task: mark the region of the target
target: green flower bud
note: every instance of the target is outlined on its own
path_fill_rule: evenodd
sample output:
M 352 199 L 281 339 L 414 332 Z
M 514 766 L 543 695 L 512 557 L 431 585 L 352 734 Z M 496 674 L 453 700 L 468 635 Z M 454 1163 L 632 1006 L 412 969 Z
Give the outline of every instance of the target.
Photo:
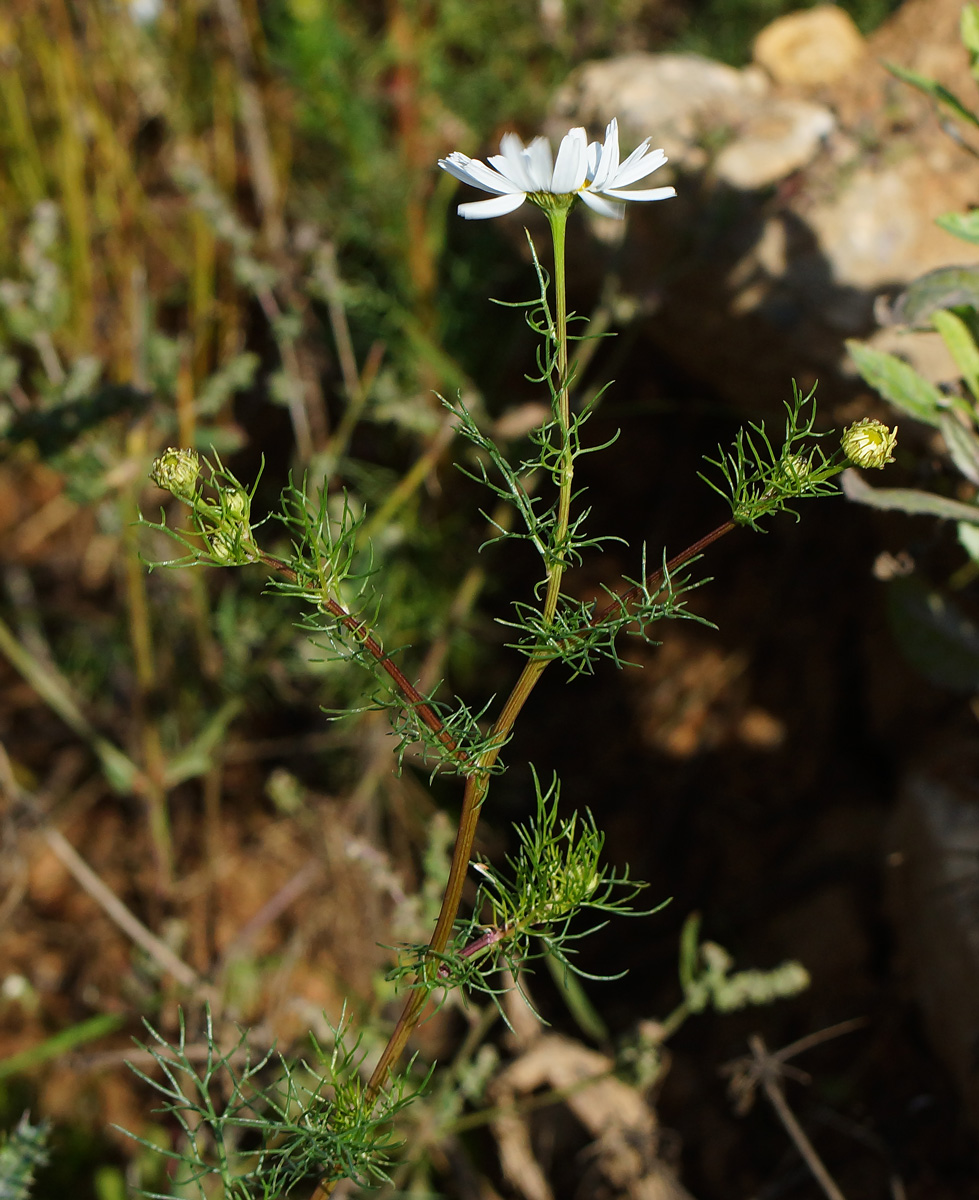
M 223 529 L 217 529 L 207 537 L 210 552 L 215 559 L 222 562 L 229 562 L 235 555 L 235 535 L 231 531 Z
M 806 479 L 812 470 L 811 458 L 801 454 L 788 454 L 783 457 L 780 465 L 784 477 L 794 482 L 800 482 Z
M 239 522 L 247 520 L 250 505 L 247 494 L 238 487 L 226 487 L 221 489 L 221 498 L 223 510 L 228 517 Z
M 200 470 L 200 459 L 194 450 L 177 449 L 171 447 L 155 460 L 150 471 L 150 477 L 157 486 L 170 492 L 176 497 L 188 503 L 192 503 L 196 496 L 196 483 Z
M 882 422 L 871 418 L 866 418 L 845 429 L 842 438 L 842 449 L 847 458 L 856 465 L 865 468 L 883 468 L 886 464 L 894 461 L 893 452 L 896 445 L 897 427 L 892 430 Z

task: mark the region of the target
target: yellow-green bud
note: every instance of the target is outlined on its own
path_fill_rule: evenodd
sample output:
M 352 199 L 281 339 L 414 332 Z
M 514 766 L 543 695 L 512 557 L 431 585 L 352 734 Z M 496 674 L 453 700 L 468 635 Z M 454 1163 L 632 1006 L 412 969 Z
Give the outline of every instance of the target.
M 883 423 L 875 419 L 866 418 L 845 429 L 842 438 L 842 449 L 847 458 L 857 466 L 865 468 L 883 468 L 886 464 L 894 461 L 893 452 L 897 438 L 897 426 L 893 430 Z
M 810 458 L 801 454 L 787 454 L 782 460 L 781 465 L 783 473 L 788 479 L 798 482 L 802 481 L 811 473 L 812 463 Z
M 188 503 L 192 502 L 196 495 L 196 483 L 200 470 L 200 459 L 195 451 L 170 447 L 155 460 L 150 471 L 150 477 L 156 485 Z
M 221 488 L 222 504 L 225 514 L 232 519 L 242 521 L 247 520 L 250 505 L 247 494 L 239 488 L 235 487 Z
M 208 540 L 209 549 L 213 557 L 219 561 L 226 562 L 232 559 L 235 554 L 235 537 L 232 532 L 222 529 L 218 529 L 209 535 Z

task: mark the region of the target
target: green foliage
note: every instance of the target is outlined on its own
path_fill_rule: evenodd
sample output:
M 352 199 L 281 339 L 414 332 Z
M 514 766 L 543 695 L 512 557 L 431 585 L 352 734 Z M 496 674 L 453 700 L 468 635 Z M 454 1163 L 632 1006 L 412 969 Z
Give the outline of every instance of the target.
M 147 1024 L 152 1043 L 146 1046 L 163 1078 L 132 1068 L 165 1102 L 157 1112 L 175 1121 L 183 1133 L 177 1149 L 163 1152 L 156 1144 L 137 1137 L 136 1141 L 176 1162 L 176 1179 L 180 1186 L 204 1200 L 212 1194 L 208 1181 L 218 1179 L 228 1200 L 269 1200 L 290 1194 L 308 1180 L 348 1178 L 365 1188 L 388 1180 L 387 1169 L 398 1143 L 392 1123 L 426 1081 L 410 1086 L 407 1072 L 398 1076 L 374 1099 L 367 1098 L 359 1072 L 364 1057 L 359 1038 L 348 1046 L 345 1019 L 334 1029 L 334 1044 L 328 1054 L 314 1043 L 315 1061 L 295 1065 L 269 1052 L 252 1061 L 245 1033 L 231 1050 L 219 1050 L 208 1010 L 205 1029 L 206 1056 L 200 1065 L 188 1057 L 183 1015 L 178 1042 L 172 1045 Z M 167 1200 L 164 1193 L 140 1192 L 153 1200 Z
M 938 390 L 904 362 L 891 354 L 876 350 L 851 339 L 847 343 L 847 347 L 863 379 L 903 413 L 923 422 L 937 426 L 942 411 L 948 403 Z
M 46 1120 L 33 1125 L 25 1112 L 14 1129 L 0 1141 L 0 1200 L 29 1200 L 36 1170 L 48 1161 L 47 1143 L 50 1132 L 50 1125 Z
M 979 127 L 979 117 L 952 92 L 940 83 L 909 68 L 890 63 L 887 67 L 897 78 L 921 91 L 954 116 L 974 127 Z
M 489 437 L 479 360 L 496 354 L 468 297 L 500 243 L 481 232 L 483 262 L 462 266 L 446 254 L 450 186 L 432 171 L 448 140 L 473 151 L 510 122 L 533 128 L 555 86 L 581 56 L 611 50 L 641 0 L 569 0 L 552 29 L 536 5 L 448 3 L 383 6 L 301 0 L 265 7 L 274 58 L 297 87 L 289 98 L 268 69 L 262 30 L 247 6 L 171 4 L 147 37 L 105 0 L 94 0 L 57 45 L 24 3 L 1 103 L 26 88 L 25 125 L 9 119 L 0 136 L 15 169 L 0 181 L 0 220 L 13 232 L 0 289 L 0 431 L 20 463 L 41 462 L 62 476 L 73 502 L 91 505 L 123 598 L 95 635 L 80 623 L 50 648 L 28 601 L 17 634 L 0 621 L 0 648 L 100 764 L 104 781 L 144 811 L 156 866 L 156 896 L 175 900 L 170 805 L 197 861 L 201 808 L 213 825 L 227 730 L 263 689 L 281 689 L 293 704 L 309 699 L 299 677 L 315 671 L 316 698 L 347 714 L 383 708 L 394 730 L 395 763 L 457 773 L 466 786 L 452 861 L 423 887 L 426 904 L 446 884 L 431 943 L 408 948 L 395 974 L 410 1007 L 460 987 L 485 1024 L 442 1086 L 446 1113 L 481 1095 L 489 1071 L 480 1041 L 499 1003 L 504 969 L 519 979 L 540 958 L 573 984 L 577 942 L 616 914 L 632 915 L 641 885 L 602 863 L 603 836 L 590 812 L 559 814 L 559 784 L 534 782 L 536 814 L 516 831 L 518 850 L 501 869 L 479 860 L 480 887 L 473 907 L 459 909 L 477 823 L 521 707 L 546 666 L 561 661 L 573 677 L 619 659 L 622 635 L 653 639 L 659 620 L 686 617 L 687 564 L 640 552 L 634 573 L 585 602 L 561 582 L 613 538 L 590 530 L 591 512 L 572 476 L 588 445 L 594 403 L 578 406 L 560 304 L 534 251 L 539 294 L 526 308 L 527 325 L 540 340 L 535 379 L 550 402 L 550 416 L 510 455 Z M 246 1034 L 229 1050 L 206 1018 L 203 1063 L 182 1026 L 173 1045 L 149 1026 L 151 1069 L 137 1073 L 162 1100 L 163 1126 L 141 1144 L 171 1161 L 175 1194 L 269 1198 L 345 1177 L 365 1187 L 386 1180 L 426 1073 L 396 1066 L 419 1012 L 407 1007 L 370 1078 L 363 1060 L 381 1036 L 368 1015 L 357 1038 L 341 1023 L 331 1049 L 308 1064 L 253 1048 Z M 411 641 L 450 639 L 449 588 L 471 604 L 478 589 L 461 576 L 455 525 L 424 521 L 418 494 L 443 452 L 450 422 L 430 397 L 436 385 L 459 396 L 445 405 L 464 444 L 463 470 L 491 495 L 494 555 L 525 542 L 538 554 L 538 585 L 503 620 L 520 674 L 509 698 L 474 707 L 442 684 L 414 683 Z M 781 448 L 755 426 L 718 462 L 736 522 L 752 527 L 797 499 L 822 494 L 839 466 L 818 448 L 810 399 L 795 395 Z M 134 527 L 146 462 L 168 441 L 183 447 L 158 454 L 153 478 L 185 507 L 139 523 L 144 538 L 174 538 L 184 555 L 169 565 L 252 567 L 273 577 L 267 590 L 297 606 L 305 647 L 249 582 L 155 579 L 144 589 Z M 260 470 L 242 482 L 225 463 L 280 423 L 287 432 L 270 436 L 270 473 L 295 470 L 270 517 Z M 759 1002 L 775 993 L 701 950 L 712 1004 Z M 20 1198 L 44 1134 L 24 1123 L 0 1153 L 0 1180 L 12 1146 Z M 433 922 L 401 897 L 396 935 L 409 943 Z M 291 102 L 300 116 L 295 176 L 283 112 Z M 203 775 L 208 788 L 173 797 L 174 788 Z M 349 666 L 368 673 L 367 698 L 353 682 Z M 371 462 L 355 458 L 369 424 Z M 973 462 L 975 446 L 960 438 L 956 453 Z M 162 152 L 141 145 L 159 129 Z
M 457 698 L 449 702 L 412 684 L 379 634 L 384 608 L 376 583 L 365 512 L 353 508 L 346 494 L 289 481 L 272 524 L 284 531 L 286 549 L 266 550 L 250 514 L 258 483 L 246 487 L 216 458 L 202 462 L 193 451 L 168 449 L 154 462 L 152 478 L 190 509 L 194 538 L 163 523 L 141 522 L 177 540 L 188 552 L 182 563 L 234 566 L 261 565 L 275 576 L 270 589 L 302 604 L 301 626 L 330 657 L 362 666 L 376 681 L 369 707 L 388 709 L 396 735 L 399 766 L 408 752 L 466 779 L 458 832 L 435 930 L 425 945 L 408 945 L 391 977 L 405 994 L 405 1007 L 366 1086 L 354 1085 L 352 1054 L 327 1074 L 334 1092 L 326 1128 L 314 1115 L 321 1106 L 320 1083 L 301 1097 L 287 1068 L 283 1093 L 258 1089 L 263 1113 L 252 1112 L 236 1079 L 231 1107 L 219 1111 L 208 1105 L 211 1059 L 198 1101 L 189 1102 L 175 1077 L 187 1071 L 182 1038 L 172 1065 L 161 1062 L 171 1086 L 163 1089 L 191 1144 L 202 1112 L 213 1132 L 214 1150 L 191 1161 L 191 1179 L 217 1169 L 226 1183 L 244 1177 L 252 1189 L 272 1179 L 284 1193 L 305 1175 L 365 1181 L 386 1175 L 388 1143 L 376 1138 L 373 1122 L 378 1115 L 384 1128 L 409 1097 L 396 1064 L 428 1001 L 459 988 L 472 1000 L 484 994 L 501 1011 L 502 969 L 518 980 L 541 957 L 568 981 L 581 972 L 573 963 L 575 943 L 617 914 L 637 915 L 633 903 L 643 885 L 602 865 L 603 836 L 589 812 L 560 817 L 558 777 L 545 788 L 533 773 L 537 814 L 516 832 L 518 848 L 503 871 L 477 861 L 482 882 L 469 916 L 459 916 L 478 818 L 519 712 L 544 669 L 559 660 L 579 675 L 603 655 L 618 663 L 617 639 L 624 631 L 647 638 L 656 621 L 685 615 L 680 594 L 691 585 L 675 573 L 706 544 L 741 523 L 752 527 L 797 499 L 831 493 L 830 479 L 842 469 L 842 450 L 829 460 L 819 448 L 812 399 L 794 388 L 782 445 L 776 449 L 762 425 L 738 434 L 733 451 L 718 460 L 734 519 L 684 554 L 649 573 L 643 552 L 640 575 L 619 592 L 606 588 L 606 604 L 573 600 L 561 588 L 564 576 L 609 539 L 586 530 L 590 511 L 573 482 L 576 461 L 591 451 L 583 434 L 591 409 L 572 410 L 564 274 L 564 207 L 550 211 L 555 260 L 554 288 L 531 246 L 540 296 L 524 306 L 527 324 L 540 338 L 535 381 L 547 389 L 551 411 L 529 437 L 529 452 L 513 462 L 487 434 L 469 405 L 446 402 L 470 451 L 463 471 L 513 512 L 516 521 L 490 516 L 495 532 L 487 544 L 527 541 L 537 552 L 540 573 L 532 601 L 515 600 L 509 627 L 526 664 L 487 732 L 483 726 L 493 702 L 477 712 Z M 791 993 L 805 984 L 796 967 L 767 975 L 730 974 L 730 961 L 707 946 L 705 971 L 684 1001 L 690 1012 L 710 1002 L 729 1009 Z M 256 1170 L 245 1174 L 231 1165 L 224 1135 L 241 1126 L 243 1110 L 263 1137 Z M 881 442 L 881 466 L 894 441 L 890 430 L 873 422 L 863 438 Z M 282 1118 L 294 1103 L 306 1112 L 286 1130 Z M 241 1076 L 252 1090 L 265 1060 Z M 218 1071 L 231 1070 L 225 1055 L 215 1061 Z M 311 1120 L 318 1136 L 300 1139 Z
M 979 274 L 973 266 L 936 269 L 908 285 L 891 306 L 891 320 L 915 330 L 932 329 L 940 334 L 961 376 L 938 389 L 901 359 L 852 340 L 846 344 L 861 376 L 896 409 L 937 431 L 945 447 L 948 463 L 962 479 L 945 478 L 935 492 L 909 488 L 872 489 L 853 471 L 844 476 L 843 487 L 850 499 L 870 506 L 958 522 L 958 541 L 971 561 L 960 577 L 961 582 L 979 570 L 979 363 Z M 977 628 L 946 590 L 898 570 L 888 584 L 888 611 L 891 628 L 906 657 L 926 678 L 954 690 L 973 691 L 976 685 Z M 979 126 L 979 114 L 937 82 L 914 72 L 891 66 L 892 73 L 930 97 L 937 106 L 973 127 Z M 979 78 L 979 7 L 971 2 L 962 9 L 961 34 L 974 77 Z M 970 244 L 979 241 L 979 210 L 964 214 L 945 214 L 936 221 L 941 227 Z M 971 498 L 962 499 L 964 487 L 972 491 Z
M 680 977 L 686 1009 L 693 1014 L 711 1007 L 722 1013 L 736 1011 L 749 1006 L 765 1004 L 798 994 L 809 986 L 809 973 L 796 961 L 787 961 L 770 970 L 746 970 L 732 973 L 733 959 L 724 948 L 712 942 L 699 940 L 700 916 L 694 913 L 684 924 L 681 938 L 680 961 Z
M 792 505 L 795 500 L 833 494 L 837 489 L 828 481 L 841 470 L 842 457 L 839 451 L 831 459 L 825 455 L 815 440 L 827 435 L 815 431 L 816 414 L 814 401 L 815 387 L 805 398 L 793 382 L 793 400 L 785 404 L 787 415 L 784 437 L 780 449 L 774 447 L 763 425 L 750 425 L 751 432 L 739 430 L 732 449 L 726 453 L 719 447 L 719 458 L 705 460 L 720 471 L 724 482 L 722 487 L 701 472 L 701 477 L 730 504 L 734 523 L 759 530 L 761 520 L 779 511 L 787 511 L 799 518 Z
M 536 815 L 529 823 L 513 827 L 520 849 L 507 859 L 507 873 L 480 859 L 473 866 L 482 879 L 470 918 L 459 922 L 451 948 L 436 958 L 434 977 L 440 986 L 490 996 L 498 1006 L 503 992 L 497 975 L 505 967 L 517 981 L 533 961 L 549 956 L 565 971 L 586 975 L 573 964 L 574 943 L 604 927 L 607 919 L 580 929 L 573 924 L 580 914 L 645 916 L 660 909 L 637 911 L 632 902 L 647 885 L 630 880 L 627 870 L 618 874 L 600 861 L 605 840 L 590 811 L 579 811 L 564 819 L 559 816 L 560 785 L 556 775 L 545 789 L 531 767 L 536 799 Z M 429 986 L 426 973 L 427 945 L 404 948 L 392 979 L 415 980 L 415 986 Z M 608 980 L 620 976 L 584 976 Z

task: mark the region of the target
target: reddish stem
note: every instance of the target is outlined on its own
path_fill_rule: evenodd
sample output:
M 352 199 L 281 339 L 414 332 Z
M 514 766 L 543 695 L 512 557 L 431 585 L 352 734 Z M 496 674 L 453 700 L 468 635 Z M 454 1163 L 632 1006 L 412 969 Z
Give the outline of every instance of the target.
M 737 527 L 737 523 L 729 519 L 667 562 L 664 567 L 649 574 L 644 581 L 644 588 L 639 585 L 635 585 L 627 591 L 618 595 L 603 608 L 595 613 L 589 623 L 592 628 L 599 626 L 611 617 L 620 613 L 643 595 L 643 591 L 652 592 L 662 581 L 670 573 L 697 556 L 706 548 Z
M 347 612 L 340 603 L 325 593 L 321 595 L 321 601 L 328 612 L 349 629 L 387 674 L 404 697 L 408 706 L 437 737 L 446 749 L 462 761 L 465 757 L 430 704 L 385 652 L 366 624 Z M 262 552 L 261 560 L 265 565 L 279 572 L 293 584 L 299 580 L 295 570 L 282 561 Z

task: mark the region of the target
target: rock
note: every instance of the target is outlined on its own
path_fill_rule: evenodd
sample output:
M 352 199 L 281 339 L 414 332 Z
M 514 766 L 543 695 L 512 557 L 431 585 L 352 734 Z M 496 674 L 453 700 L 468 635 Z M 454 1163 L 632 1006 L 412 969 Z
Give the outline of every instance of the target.
M 781 99 L 749 106 L 733 140 L 722 150 L 715 160 L 714 169 L 718 178 L 738 189 L 759 189 L 775 183 L 810 163 L 820 150 L 823 141 L 835 128 L 835 120 L 830 110 L 823 106 L 799 100 Z
M 910 0 L 862 47 L 860 65 L 821 90 L 818 104 L 798 96 L 798 84 L 778 84 L 756 64 L 741 71 L 697 56 L 635 54 L 581 66 L 556 98 L 552 134 L 582 122 L 598 137 L 611 115 L 619 116 L 624 153 L 648 135 L 671 156 L 655 182 L 676 184 L 677 198 L 661 205 L 632 206 L 624 230 L 622 288 L 655 316 L 646 329 L 669 361 L 737 404 L 778 409 L 793 377 L 806 387 L 818 377 L 828 418 L 845 409 L 858 386 L 848 368 L 844 337 L 867 337 L 874 331 L 874 301 L 936 267 L 979 262 L 979 250 L 955 239 L 935 225 L 937 215 L 973 207 L 979 194 L 979 162 L 950 140 L 927 100 L 885 71 L 881 58 L 921 68 L 925 30 L 933 31 L 927 61 L 945 65 L 942 80 L 970 102 L 976 97 L 958 32 L 959 0 Z
M 589 63 L 577 70 L 556 96 L 548 132 L 561 137 L 570 123 L 583 124 L 600 134 L 611 115 L 617 115 L 625 139 L 652 135 L 656 145 L 664 148 L 670 158 L 688 166 L 704 165 L 704 156 L 698 152 L 698 143 L 704 131 L 742 121 L 755 102 L 768 94 L 769 84 L 759 71 L 739 70 L 693 54 L 655 54 L 638 53 Z
M 757 36 L 753 49 L 753 60 L 765 69 L 777 83 L 809 87 L 831 84 L 843 78 L 857 66 L 865 54 L 865 43 L 851 17 L 843 10 L 833 5 L 821 5 L 811 9 L 788 14 L 773 21 Z
M 701 170 L 710 160 L 704 145 L 723 131 L 726 143 L 712 165 L 719 178 L 737 188 L 759 188 L 773 184 L 811 161 L 836 122 L 828 108 L 796 99 L 772 99 L 768 80 L 755 67 L 739 70 L 690 54 L 634 54 L 589 64 L 577 72 L 556 98 L 552 135 L 564 134 L 569 120 L 600 129 L 612 113 L 617 114 L 625 140 L 651 136 L 679 170 Z

